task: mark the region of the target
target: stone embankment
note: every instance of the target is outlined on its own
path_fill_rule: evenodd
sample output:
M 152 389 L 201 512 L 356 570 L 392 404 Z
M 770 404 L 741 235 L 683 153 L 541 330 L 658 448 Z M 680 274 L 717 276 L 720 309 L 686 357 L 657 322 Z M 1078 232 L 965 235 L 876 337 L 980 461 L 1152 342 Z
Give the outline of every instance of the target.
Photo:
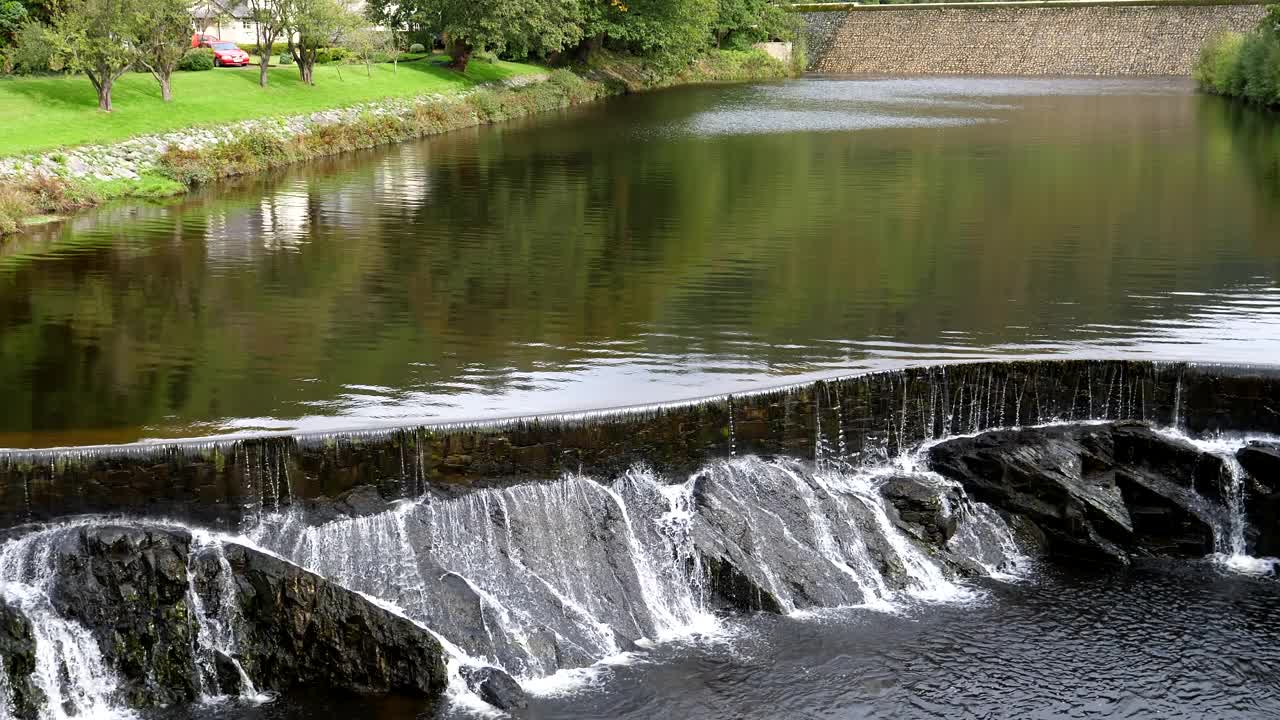
M 1230 4 L 1197 5 L 1165 3 L 1139 5 L 1126 2 L 1055 2 L 1047 3 L 960 3 L 928 6 L 914 5 L 835 6 L 843 9 L 804 13 L 812 71 L 836 74 L 910 75 L 915 74 L 1132 76 L 1188 76 L 1204 41 L 1221 31 L 1246 31 L 1255 27 L 1265 11 L 1262 5 Z
M 196 127 L 160 134 L 140 136 L 110 145 L 92 145 L 12 157 L 0 158 L 0 181 L 42 175 L 72 179 L 131 180 L 156 169 L 157 161 L 171 146 L 187 150 L 198 150 L 234 140 L 248 133 L 267 132 L 286 139 L 306 134 L 321 126 L 350 123 L 369 115 L 409 118 L 419 106 L 462 102 L 474 89 L 448 95 L 433 94 L 404 98 L 393 98 L 304 114 L 247 120 L 219 127 Z M 516 88 L 543 81 L 546 75 L 522 75 L 492 85 L 499 88 Z

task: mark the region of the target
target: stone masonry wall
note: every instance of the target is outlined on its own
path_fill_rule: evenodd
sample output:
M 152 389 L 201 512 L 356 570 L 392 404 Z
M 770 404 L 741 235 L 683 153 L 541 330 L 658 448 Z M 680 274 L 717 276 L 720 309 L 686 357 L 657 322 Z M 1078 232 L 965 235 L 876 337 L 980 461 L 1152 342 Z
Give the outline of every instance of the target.
M 823 73 L 895 75 L 927 74 L 1136 76 L 1145 75 L 1189 75 L 1204 40 L 1223 30 L 1246 31 L 1255 27 L 1265 11 L 1260 5 L 1225 5 L 1221 6 L 1174 6 L 931 8 L 832 11 L 806 13 L 812 69 Z

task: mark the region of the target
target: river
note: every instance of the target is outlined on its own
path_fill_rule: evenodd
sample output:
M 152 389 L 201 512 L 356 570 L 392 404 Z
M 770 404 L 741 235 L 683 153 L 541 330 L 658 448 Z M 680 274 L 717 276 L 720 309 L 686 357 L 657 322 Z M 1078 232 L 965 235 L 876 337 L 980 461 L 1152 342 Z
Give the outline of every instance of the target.
M 1269 514 L 1280 496 L 1244 464 L 1253 441 L 1280 451 L 1270 399 L 1280 363 L 1280 120 L 1165 79 L 811 78 L 779 83 L 677 88 L 229 181 L 165 203 L 120 203 L 37 230 L 0 250 L 0 447 L 56 450 L 1 453 L 7 527 L 0 548 L 0 603 L 32 621 L 36 685 L 50 701 L 41 716 L 173 720 L 450 720 L 499 716 L 468 683 L 478 666 L 500 667 L 520 684 L 530 720 L 910 718 L 1264 718 L 1280 716 L 1280 560 L 1249 555 L 1275 542 Z M 260 558 L 285 558 L 440 640 L 450 676 L 439 701 L 323 692 L 259 693 L 247 668 L 273 682 L 242 610 L 270 593 L 231 575 L 247 545 Z M 139 711 L 109 658 L 125 641 L 95 642 L 66 594 L 76 567 L 110 567 L 104 556 L 56 560 L 97 525 L 120 562 L 129 532 L 152 532 L 182 549 L 170 566 L 191 631 L 178 677 L 198 681 L 200 703 Z M 1092 450 L 1031 477 L 1050 487 L 1060 475 L 1118 500 L 1131 539 L 1175 539 L 1124 567 L 1055 564 L 1028 556 L 1062 537 L 1049 501 L 992 508 L 992 488 L 943 475 L 927 448 L 1009 425 L 1031 426 L 1023 459 L 1069 442 L 1063 422 L 1082 422 Z M 342 435 L 325 433 L 670 403 L 881 370 L 1016 358 L 1161 362 L 1017 363 L 899 372 L 622 418 Z M 248 441 L 62 451 L 64 447 L 231 434 Z M 1172 495 L 1144 494 L 1125 473 L 1154 472 Z M 1148 446 L 1108 465 L 1098 458 L 1140 435 Z M 0 676 L 0 718 L 24 686 Z M 1139 420 L 1173 427 L 1103 426 L 1103 420 Z
M 169 203 L 115 205 L 34 233 L 0 251 L 0 447 L 49 447 L 249 432 L 309 432 L 426 422 L 486 419 L 665 402 L 904 365 L 1009 357 L 1123 358 L 1254 363 L 1280 359 L 1280 122 L 1196 93 L 1186 80 L 856 79 L 813 77 L 782 83 L 684 88 L 353 155 L 223 184 Z

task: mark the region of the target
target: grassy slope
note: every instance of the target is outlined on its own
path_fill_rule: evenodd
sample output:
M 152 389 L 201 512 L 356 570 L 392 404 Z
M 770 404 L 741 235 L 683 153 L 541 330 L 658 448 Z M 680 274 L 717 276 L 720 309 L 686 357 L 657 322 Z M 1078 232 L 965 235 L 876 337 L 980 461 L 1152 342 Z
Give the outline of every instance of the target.
M 113 95 L 115 110 L 107 115 L 96 110 L 96 96 L 88 80 L 82 76 L 0 79 L 0 152 L 0 156 L 26 153 L 73 145 L 116 142 L 137 135 L 264 116 L 299 113 L 343 106 L 378 99 L 463 89 L 476 83 L 544 70 L 535 66 L 504 62 L 473 62 L 465 76 L 424 61 L 401 63 L 397 73 L 390 64 L 374 65 L 371 79 L 361 64 L 340 67 L 330 66 L 316 67 L 316 87 L 301 85 L 296 68 L 290 66 L 271 68 L 269 87 L 264 90 L 257 85 L 257 67 L 176 73 L 173 80 L 174 101 L 168 104 L 161 102 L 158 85 L 149 74 L 128 73 L 120 79 Z

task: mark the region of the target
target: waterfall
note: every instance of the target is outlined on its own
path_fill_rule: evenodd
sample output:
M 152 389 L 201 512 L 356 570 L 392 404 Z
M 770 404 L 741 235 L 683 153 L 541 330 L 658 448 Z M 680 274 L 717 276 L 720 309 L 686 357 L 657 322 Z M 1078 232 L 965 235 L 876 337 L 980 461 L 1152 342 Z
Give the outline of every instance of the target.
M 195 650 L 196 672 L 203 702 L 211 702 L 226 696 L 218 676 L 217 664 L 220 659 L 236 671 L 239 697 L 254 702 L 269 700 L 270 696 L 259 692 L 252 680 L 236 657 L 239 647 L 238 625 L 240 616 L 239 599 L 222 541 L 207 533 L 197 531 L 193 533 L 191 551 L 188 557 L 188 582 L 187 599 L 196 631 L 197 646 Z M 210 611 L 197 586 L 198 572 L 194 564 L 201 555 L 213 557 L 217 567 L 213 597 L 217 607 L 214 612 Z
M 309 526 L 303 513 L 291 511 L 265 517 L 253 530 L 250 540 L 340 584 L 395 607 L 442 638 L 456 660 L 500 666 L 531 688 L 544 687 L 546 677 L 601 662 L 654 642 L 713 636 L 727 629 L 715 596 L 708 558 L 728 564 L 785 612 L 802 613 L 826 607 L 861 606 L 892 612 L 904 602 L 970 598 L 947 555 L 975 552 L 969 567 L 1014 573 L 1018 556 L 1010 531 L 995 513 L 961 497 L 945 510 L 961 514 L 966 539 L 949 548 L 931 548 L 899 528 L 895 512 L 878 491 L 881 476 L 843 466 L 749 456 L 712 462 L 680 483 L 671 483 L 644 466 L 635 466 L 610 483 L 572 473 L 552 482 L 474 491 L 460 497 L 401 501 L 382 512 Z M 934 477 L 937 496 L 962 492 Z
M 1177 428 L 1166 428 L 1162 432 L 1170 437 L 1191 444 L 1201 451 L 1221 459 L 1224 472 L 1222 492 L 1224 513 L 1213 521 L 1215 551 L 1210 558 L 1225 568 L 1235 572 L 1263 575 L 1273 573 L 1280 564 L 1279 559 L 1250 556 L 1248 548 L 1248 524 L 1246 488 L 1248 474 L 1237 458 L 1238 452 L 1256 438 L 1246 435 L 1220 435 L 1200 438 L 1190 436 Z
M 43 692 L 46 700 L 40 711 L 40 720 L 99 719 L 132 717 L 131 713 L 118 706 L 113 700 L 119 684 L 115 674 L 106 664 L 95 638 L 79 623 L 61 617 L 50 601 L 49 593 L 56 571 L 54 549 L 74 529 L 57 528 L 36 532 L 0 546 L 0 595 L 28 619 L 35 640 L 36 667 L 32 677 L 33 685 Z

